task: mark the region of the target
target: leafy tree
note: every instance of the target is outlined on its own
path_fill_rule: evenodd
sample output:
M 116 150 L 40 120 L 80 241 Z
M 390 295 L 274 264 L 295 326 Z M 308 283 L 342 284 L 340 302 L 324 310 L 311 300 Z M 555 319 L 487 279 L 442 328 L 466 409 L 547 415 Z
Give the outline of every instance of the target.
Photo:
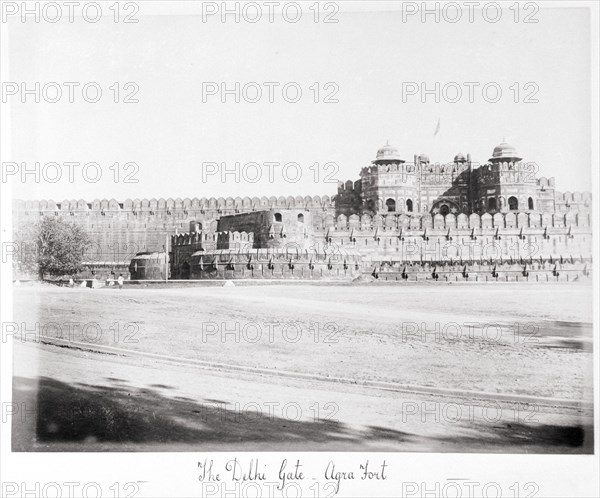
M 14 232 L 13 237 L 13 241 L 16 245 L 13 256 L 13 268 L 16 274 L 24 274 L 29 275 L 38 273 L 37 254 L 38 254 L 36 238 L 37 228 L 37 224 L 29 223 L 20 227 L 18 231 Z
M 15 238 L 21 241 L 22 247 L 28 242 L 34 242 L 35 251 L 22 251 L 21 264 L 29 266 L 33 263 L 36 267 L 41 279 L 47 274 L 54 276 L 74 274 L 83 270 L 82 260 L 86 249 L 91 243 L 90 237 L 83 228 L 75 224 L 66 222 L 60 217 L 43 217 L 40 222 L 27 227 Z

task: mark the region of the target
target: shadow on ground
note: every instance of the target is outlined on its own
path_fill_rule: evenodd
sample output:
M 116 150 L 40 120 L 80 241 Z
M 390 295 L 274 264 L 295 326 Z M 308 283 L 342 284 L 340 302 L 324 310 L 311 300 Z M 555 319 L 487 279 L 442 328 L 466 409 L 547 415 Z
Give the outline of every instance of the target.
M 83 384 L 68 384 L 46 377 L 35 379 L 15 377 L 13 381 L 13 401 L 21 406 L 21 417 L 13 417 L 13 451 L 163 451 L 218 450 L 249 450 L 258 448 L 267 451 L 291 450 L 314 451 L 336 450 L 361 451 L 368 449 L 407 451 L 586 453 L 593 453 L 593 431 L 591 426 L 565 426 L 538 424 L 472 422 L 443 437 L 428 434 L 426 424 L 421 424 L 423 431 L 409 433 L 385 427 L 369 426 L 358 428 L 333 420 L 291 420 L 253 411 L 245 415 L 218 400 L 195 400 L 183 397 L 167 397 L 168 386 L 158 386 L 163 392 L 150 388 L 130 388 L 118 379 L 110 378 L 111 386 L 98 386 Z

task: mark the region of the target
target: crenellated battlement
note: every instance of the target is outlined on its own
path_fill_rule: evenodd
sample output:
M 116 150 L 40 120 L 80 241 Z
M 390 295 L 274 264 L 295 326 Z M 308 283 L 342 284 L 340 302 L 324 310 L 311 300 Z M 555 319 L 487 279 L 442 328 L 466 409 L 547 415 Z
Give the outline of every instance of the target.
M 92 213 L 101 215 L 110 212 L 119 212 L 135 214 L 151 214 L 164 213 L 171 214 L 175 212 L 183 213 L 209 211 L 223 212 L 227 211 L 240 212 L 278 208 L 328 209 L 333 207 L 333 201 L 329 195 L 316 196 L 261 197 L 193 198 L 176 198 L 126 199 L 122 202 L 112 199 L 96 199 L 91 202 L 83 200 L 66 200 L 59 202 L 52 200 L 29 201 L 15 200 L 12 208 L 18 213 L 43 214 L 55 212 Z
M 347 182 L 338 182 L 338 194 L 351 193 L 360 193 L 362 184 L 361 180 L 354 181 L 350 180 L 345 181 Z
M 542 177 L 537 178 L 537 184 L 540 188 L 545 189 L 554 189 L 555 185 L 555 179 L 554 177 L 548 178 L 542 176 Z M 587 192 L 585 193 L 590 195 L 591 198 L 591 192 Z
M 388 173 L 416 174 L 418 170 L 414 163 L 392 163 L 388 164 L 375 164 L 367 166 L 362 168 L 360 175 L 365 176 Z
M 583 203 L 587 207 L 591 206 L 592 194 L 589 192 L 561 192 L 555 191 L 555 195 L 554 197 L 557 203 L 574 204 L 579 204 Z
M 488 228 L 536 228 L 545 227 L 549 228 L 576 227 L 590 227 L 591 217 L 590 213 L 570 211 L 566 213 L 514 212 L 493 214 L 485 213 L 480 216 L 477 212 L 467 216 L 463 213 L 456 215 L 451 213 L 445 216 L 440 214 L 432 215 L 428 213 L 422 214 L 383 215 L 379 214 L 372 216 L 368 214 L 347 216 L 343 214 L 336 217 L 329 215 L 313 215 L 313 226 L 315 230 L 325 230 L 332 227 L 338 230 L 368 230 L 377 228 L 392 229 L 396 228 L 413 229 L 434 228 L 438 229 L 455 228 L 471 229 Z
M 484 185 L 501 183 L 524 184 L 537 185 L 538 182 L 536 178 L 537 167 L 534 163 L 516 162 L 498 162 L 496 163 L 489 163 L 481 166 L 475 170 L 476 177 L 479 184 Z

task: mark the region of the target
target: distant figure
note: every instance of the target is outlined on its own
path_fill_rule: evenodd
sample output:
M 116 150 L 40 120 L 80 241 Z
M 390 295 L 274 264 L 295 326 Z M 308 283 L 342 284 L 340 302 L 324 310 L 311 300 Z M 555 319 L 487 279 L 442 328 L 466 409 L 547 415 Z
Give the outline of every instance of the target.
M 124 288 L 123 287 L 124 279 L 122 275 L 123 274 L 119 274 L 118 280 L 117 280 L 119 288 L 120 289 Z
M 68 286 L 72 288 L 73 286 L 74 288 L 74 281 L 71 275 L 69 278 Z

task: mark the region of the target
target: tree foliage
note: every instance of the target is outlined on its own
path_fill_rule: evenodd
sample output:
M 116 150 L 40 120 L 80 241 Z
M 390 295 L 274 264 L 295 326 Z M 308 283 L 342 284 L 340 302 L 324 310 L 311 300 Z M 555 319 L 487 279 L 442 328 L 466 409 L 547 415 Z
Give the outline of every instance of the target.
M 16 275 L 32 275 L 38 273 L 37 256 L 37 247 L 35 239 L 36 226 L 32 223 L 21 225 L 18 230 L 13 233 L 13 241 L 15 245 L 13 249 L 13 269 Z
M 20 247 L 19 263 L 22 270 L 37 271 L 42 279 L 45 275 L 58 276 L 74 274 L 83 270 L 82 262 L 85 251 L 91 242 L 90 237 L 84 229 L 76 224 L 65 222 L 62 218 L 54 217 L 43 217 L 39 222 L 25 227 L 14 237 Z

